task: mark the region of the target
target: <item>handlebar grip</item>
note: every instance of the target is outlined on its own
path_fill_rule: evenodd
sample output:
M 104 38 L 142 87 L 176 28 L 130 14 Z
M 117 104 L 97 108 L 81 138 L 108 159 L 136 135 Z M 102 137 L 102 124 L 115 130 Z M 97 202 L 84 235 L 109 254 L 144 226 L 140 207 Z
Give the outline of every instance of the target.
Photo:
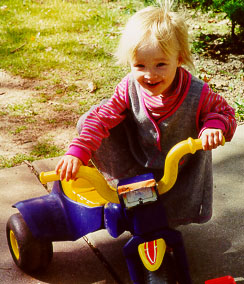
M 60 176 L 55 173 L 57 172 L 53 171 L 48 171 L 50 172 L 41 172 L 39 176 L 40 180 L 42 184 L 46 184 L 48 182 L 56 181 L 60 179 Z
M 202 148 L 202 141 L 199 137 L 199 139 L 195 139 L 189 138 L 186 140 L 191 150 L 191 153 L 194 154 L 195 152 L 195 151 L 203 149 Z M 225 144 L 225 138 L 224 135 L 222 141 L 221 146 L 224 146 Z M 180 143 L 179 143 L 180 145 L 182 144 Z M 183 140 L 182 142 L 184 142 Z

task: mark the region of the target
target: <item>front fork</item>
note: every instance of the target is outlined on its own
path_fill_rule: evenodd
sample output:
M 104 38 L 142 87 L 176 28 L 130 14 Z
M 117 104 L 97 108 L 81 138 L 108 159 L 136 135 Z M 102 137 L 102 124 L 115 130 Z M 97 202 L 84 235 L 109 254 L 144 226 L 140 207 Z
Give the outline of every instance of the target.
M 180 232 L 169 228 L 166 213 L 163 204 L 159 198 L 155 179 L 151 173 L 131 178 L 120 180 L 118 184 L 118 194 L 121 206 L 121 219 L 124 220 L 125 228 L 132 233 L 133 236 L 124 247 L 124 252 L 126 259 L 128 268 L 131 278 L 134 283 L 144 283 L 144 266 L 150 271 L 156 271 L 162 264 L 166 250 L 166 246 L 172 248 L 173 255 L 175 262 L 178 284 L 192 284 L 189 272 L 182 236 Z
M 166 247 L 169 246 L 172 250 L 173 256 L 175 260 L 175 264 L 177 279 L 180 284 L 192 284 L 186 255 L 183 243 L 182 235 L 179 231 L 171 229 L 165 229 L 150 238 L 145 238 L 141 236 L 133 236 L 127 243 L 124 247 L 124 253 L 126 260 L 131 279 L 132 279 L 133 283 L 143 283 L 144 279 L 143 273 L 144 269 L 143 266 L 150 271 L 154 271 L 158 269 L 161 265 L 166 251 Z

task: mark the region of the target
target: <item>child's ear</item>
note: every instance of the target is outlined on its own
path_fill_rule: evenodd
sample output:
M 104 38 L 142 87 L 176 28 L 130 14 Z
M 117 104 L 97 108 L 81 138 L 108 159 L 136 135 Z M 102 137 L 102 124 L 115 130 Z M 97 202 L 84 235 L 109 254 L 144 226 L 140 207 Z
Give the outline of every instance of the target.
M 178 63 L 177 67 L 180 67 L 182 65 L 183 59 L 182 61 L 182 56 L 180 54 L 178 57 Z

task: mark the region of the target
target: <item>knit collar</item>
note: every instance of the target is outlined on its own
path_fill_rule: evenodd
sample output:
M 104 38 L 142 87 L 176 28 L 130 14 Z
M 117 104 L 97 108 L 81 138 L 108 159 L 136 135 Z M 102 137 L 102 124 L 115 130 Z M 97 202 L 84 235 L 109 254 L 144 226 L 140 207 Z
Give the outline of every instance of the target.
M 190 78 L 190 73 L 183 68 L 179 67 L 173 83 L 170 92 L 166 95 L 151 96 L 147 94 L 143 88 L 141 88 L 141 94 L 145 103 L 145 105 L 148 110 L 150 115 L 151 115 L 156 119 L 158 119 L 165 115 L 173 109 L 178 103 L 181 99 L 182 97 L 185 93 L 186 87 Z

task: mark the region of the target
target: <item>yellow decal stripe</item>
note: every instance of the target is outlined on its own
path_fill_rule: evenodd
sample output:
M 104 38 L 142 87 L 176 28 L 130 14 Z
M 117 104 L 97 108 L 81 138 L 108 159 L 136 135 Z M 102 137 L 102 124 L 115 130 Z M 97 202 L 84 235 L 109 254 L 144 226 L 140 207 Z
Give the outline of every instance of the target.
M 148 248 L 149 248 L 148 242 L 143 243 L 138 246 L 138 251 L 141 259 L 145 267 L 150 271 L 156 271 L 161 265 L 165 254 L 166 248 L 166 244 L 164 240 L 162 239 L 156 239 L 153 244 L 154 254 L 151 254 L 148 252 Z M 154 259 L 152 259 L 152 255 L 156 258 Z

